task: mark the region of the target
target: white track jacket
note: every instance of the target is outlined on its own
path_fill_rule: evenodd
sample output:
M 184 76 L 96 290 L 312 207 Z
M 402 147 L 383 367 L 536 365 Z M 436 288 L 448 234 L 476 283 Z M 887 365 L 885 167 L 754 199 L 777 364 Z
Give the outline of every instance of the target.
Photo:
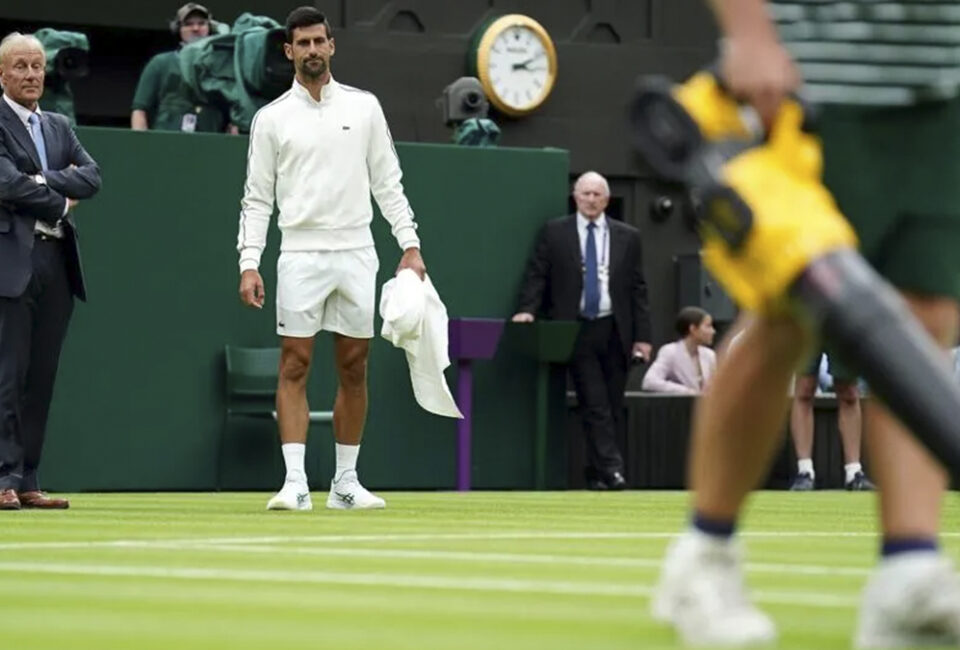
M 401 183 L 402 172 L 382 108 L 373 94 L 341 84 L 332 79 L 323 88 L 319 103 L 295 80 L 291 89 L 257 112 L 252 124 L 249 142 L 247 174 L 242 203 L 237 247 L 240 254 L 240 270 L 258 269 L 276 199 L 282 236 L 281 251 L 343 250 L 373 246 L 371 192 L 402 250 L 419 244 L 413 214 Z

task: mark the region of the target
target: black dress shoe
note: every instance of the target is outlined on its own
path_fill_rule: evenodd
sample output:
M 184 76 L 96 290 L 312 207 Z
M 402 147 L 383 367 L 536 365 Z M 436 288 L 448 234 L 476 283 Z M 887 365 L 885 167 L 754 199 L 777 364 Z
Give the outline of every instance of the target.
M 606 491 L 610 489 L 605 481 L 599 478 L 591 478 L 586 480 L 586 489 L 594 491 Z
M 627 483 L 623 475 L 618 471 L 606 473 L 604 477 L 604 482 L 609 490 L 623 490 L 627 488 Z
M 858 471 L 852 480 L 845 483 L 845 489 L 849 491 L 873 491 L 876 489 L 874 484 L 868 479 L 862 471 Z
M 802 472 L 795 477 L 789 489 L 791 491 L 813 491 L 815 488 L 815 482 L 813 476 L 808 472 Z

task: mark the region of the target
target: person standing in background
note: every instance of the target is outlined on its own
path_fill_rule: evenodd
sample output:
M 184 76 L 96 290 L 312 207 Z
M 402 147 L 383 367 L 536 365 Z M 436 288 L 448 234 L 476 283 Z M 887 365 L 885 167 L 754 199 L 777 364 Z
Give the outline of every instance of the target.
M 829 356 L 818 352 L 803 371 L 797 375 L 794 385 L 794 392 L 790 418 L 790 430 L 798 462 L 797 474 L 789 488 L 793 491 L 814 491 L 816 474 L 813 462 L 814 428 L 814 402 L 819 381 L 821 358 L 825 356 L 833 378 L 837 407 L 837 419 L 844 456 L 844 487 L 849 491 L 869 491 L 875 488 L 866 476 L 861 465 L 861 451 L 862 423 L 859 386 L 855 374 Z
M 309 414 L 306 391 L 316 335 L 322 330 L 333 332 L 338 385 L 333 417 L 336 467 L 326 505 L 331 509 L 360 509 L 385 508 L 385 501 L 361 486 L 356 469 L 367 411 L 367 361 L 374 328 L 376 277 L 379 263 L 370 228 L 372 219 L 371 192 L 403 252 L 397 271 L 410 268 L 423 280 L 426 270 L 421 255 L 414 216 L 401 184 L 401 169 L 384 113 L 377 98 L 371 93 L 339 83 L 331 75 L 331 61 L 336 49 L 329 22 L 317 8 L 303 6 L 292 11 L 286 21 L 285 53 L 297 71 L 291 89 L 257 112 L 251 127 L 247 169 L 237 246 L 240 256 L 240 298 L 248 307 L 263 308 L 265 293 L 259 266 L 275 201 L 282 238 L 277 280 L 276 329 L 282 344 L 277 400 L 277 417 L 286 472 L 283 488 L 266 504 L 270 510 L 312 510 L 304 462 Z
M 622 416 L 628 366 L 632 358 L 648 362 L 652 349 L 647 287 L 643 271 L 641 238 L 638 229 L 604 215 L 611 194 L 607 180 L 597 172 L 589 171 L 578 178 L 572 190 L 578 213 L 549 221 L 540 231 L 521 286 L 518 311 L 511 319 L 515 322 L 533 322 L 539 313 L 556 320 L 581 320 L 581 328 L 569 366 L 577 395 L 587 447 L 587 466 L 584 470 L 588 488 L 598 490 L 621 490 L 627 487 L 622 456 L 616 441 L 618 424 Z
M 73 211 L 79 200 L 91 199 L 101 188 L 100 170 L 78 140 L 65 116 L 39 110 L 38 102 L 44 90 L 46 59 L 43 46 L 35 37 L 14 33 L 0 41 L 0 85 L 4 90 L 0 103 L 0 510 L 18 510 L 22 508 L 68 509 L 68 500 L 49 497 L 41 491 L 38 472 L 61 351 L 74 306 L 74 297 L 85 301 L 86 292 L 80 260 Z
M 211 35 L 211 13 L 205 6 L 195 3 L 187 3 L 178 9 L 172 29 L 181 41 L 177 50 L 157 54 L 148 63 L 141 74 L 132 104 L 131 125 L 132 130 L 156 130 L 190 132 L 237 132 L 236 128 L 228 125 L 228 119 L 218 107 L 198 103 L 184 82 L 180 67 L 180 47 Z

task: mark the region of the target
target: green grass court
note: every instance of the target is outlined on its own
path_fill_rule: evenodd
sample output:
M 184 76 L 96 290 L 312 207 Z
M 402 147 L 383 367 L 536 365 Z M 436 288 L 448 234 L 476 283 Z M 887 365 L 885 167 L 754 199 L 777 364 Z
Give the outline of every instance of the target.
M 191 649 L 338 648 L 497 649 L 675 648 L 673 633 L 647 617 L 647 600 L 667 539 L 684 525 L 687 497 L 679 493 L 384 493 L 389 509 L 376 512 L 332 512 L 322 508 L 326 492 L 315 491 L 313 513 L 264 512 L 267 494 L 72 494 L 72 510 L 61 512 L 20 511 L 0 516 L 1 647 L 12 649 Z M 822 492 L 813 494 L 761 493 L 754 497 L 745 528 L 749 582 L 754 594 L 778 620 L 782 648 L 849 648 L 859 594 L 877 548 L 872 495 Z M 960 558 L 960 501 L 954 493 L 946 500 L 944 545 L 955 560 Z

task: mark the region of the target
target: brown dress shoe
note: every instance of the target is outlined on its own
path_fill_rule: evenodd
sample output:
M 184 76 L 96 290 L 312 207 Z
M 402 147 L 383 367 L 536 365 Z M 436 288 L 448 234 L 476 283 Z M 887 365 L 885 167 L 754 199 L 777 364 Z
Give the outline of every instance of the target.
M 30 491 L 19 493 L 19 501 L 23 508 L 50 509 L 69 509 L 69 501 L 65 499 L 52 498 L 40 491 Z
M 22 505 L 20 500 L 18 498 L 16 491 L 12 489 L 6 489 L 1 491 L 0 492 L 0 510 L 20 510 Z

